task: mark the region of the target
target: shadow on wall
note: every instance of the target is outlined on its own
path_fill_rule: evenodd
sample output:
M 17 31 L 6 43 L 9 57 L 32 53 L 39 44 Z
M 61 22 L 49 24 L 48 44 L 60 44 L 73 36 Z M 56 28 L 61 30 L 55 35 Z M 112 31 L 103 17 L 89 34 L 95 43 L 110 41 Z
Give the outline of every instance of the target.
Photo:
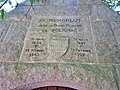
M 78 90 L 76 89 L 65 87 L 53 86 L 48 86 L 46 87 L 42 87 L 34 89 L 30 89 L 33 90 Z

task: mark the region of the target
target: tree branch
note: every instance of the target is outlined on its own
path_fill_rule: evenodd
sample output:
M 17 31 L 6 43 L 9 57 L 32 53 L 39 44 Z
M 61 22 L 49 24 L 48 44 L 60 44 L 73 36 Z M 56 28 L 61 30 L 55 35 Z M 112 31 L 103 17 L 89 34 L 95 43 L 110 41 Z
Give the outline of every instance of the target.
M 6 1 L 0 6 L 0 9 L 6 4 L 8 0 L 4 0 Z
M 21 17 L 21 21 L 25 16 L 26 18 L 29 12 L 33 6 L 33 2 L 31 2 L 31 4 L 29 8 L 23 17 L 22 19 Z

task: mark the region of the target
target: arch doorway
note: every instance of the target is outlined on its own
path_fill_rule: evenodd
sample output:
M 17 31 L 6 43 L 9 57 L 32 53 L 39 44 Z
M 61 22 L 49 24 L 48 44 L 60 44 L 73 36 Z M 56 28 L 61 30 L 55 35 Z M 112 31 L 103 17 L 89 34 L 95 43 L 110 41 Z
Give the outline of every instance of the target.
M 42 87 L 34 89 L 31 90 L 76 90 L 78 89 L 74 89 L 66 87 L 54 86 L 49 86 L 45 87 Z

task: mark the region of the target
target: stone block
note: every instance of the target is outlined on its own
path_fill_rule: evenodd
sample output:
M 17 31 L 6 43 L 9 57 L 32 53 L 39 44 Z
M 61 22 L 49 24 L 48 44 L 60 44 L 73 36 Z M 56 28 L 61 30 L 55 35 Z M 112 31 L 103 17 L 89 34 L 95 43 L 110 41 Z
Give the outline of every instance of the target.
M 55 15 L 55 16 L 59 15 L 59 8 L 60 10 L 59 6 L 54 5 L 52 6 L 34 6 L 34 10 L 33 8 L 32 11 L 31 11 L 33 16 L 36 15 L 44 16 L 48 16 L 53 15 L 51 16 Z
M 76 0 L 78 1 L 78 5 L 85 4 L 92 4 L 90 5 L 99 4 L 97 5 L 105 4 L 101 2 L 103 1 L 99 0 Z
M 120 52 L 119 48 L 117 44 L 114 44 L 101 42 L 99 43 L 97 43 L 96 46 L 96 50 L 98 57 L 99 64 L 100 63 L 105 63 L 108 64 L 106 63 L 116 64 L 120 63 Z
M 114 76 L 117 87 L 118 90 L 120 89 L 120 65 L 118 64 L 119 65 L 114 65 L 114 70 L 113 68 Z
M 114 32 L 115 37 L 119 45 L 120 45 L 120 22 L 111 22 L 112 29 Z
M 11 26 L 8 31 L 5 37 L 4 38 L 4 42 L 19 42 L 23 43 L 24 39 L 29 27 L 29 21 L 18 21 L 20 22 L 15 21 Z
M 50 0 L 41 0 L 33 2 L 33 7 L 35 4 L 35 6 L 48 5 L 48 1 Z M 29 1 L 28 2 L 23 5 L 25 5 L 30 6 L 31 4 Z
M 60 16 L 64 16 L 69 15 L 67 16 L 72 15 L 78 15 L 76 13 L 77 7 L 73 6 L 66 6 L 68 5 L 59 7 L 59 14 Z
M 114 31 L 112 31 L 111 24 L 108 22 L 94 22 L 96 23 L 92 23 L 93 30 L 96 42 L 102 41 L 103 42 L 113 42 L 114 44 L 115 40 L 114 35 Z
M 48 1 L 49 5 L 59 5 L 57 6 L 62 5 L 63 5 L 63 0 L 50 0 Z
M 111 27 L 111 24 L 107 22 L 96 22 L 91 24 L 93 24 L 93 29 L 95 40 L 95 44 L 98 57 L 98 61 L 101 63 L 120 63 L 120 53 L 119 48 L 120 48 L 115 38 L 114 33 L 114 32 Z
M 67 5 L 69 6 L 65 5 L 67 6 L 61 5 L 63 6 L 59 5 L 55 5 L 51 6 L 41 6 L 37 7 L 39 6 L 34 6 L 34 10 L 32 9 L 31 13 L 34 13 L 31 15 L 39 15 L 50 16 L 50 15 L 54 16 L 52 15 L 59 16 L 69 15 L 69 16 L 73 15 L 77 16 L 75 15 L 81 16 L 85 16 L 90 15 L 91 11 L 91 6 L 89 5 L 73 6 L 71 6 Z
M 40 16 L 42 17 L 36 16 L 32 19 L 32 21 L 29 32 L 28 33 L 25 40 L 25 45 L 23 49 L 23 52 L 21 56 L 21 61 L 39 61 L 50 62 L 48 61 L 54 62 L 58 61 L 63 62 L 67 61 L 68 62 L 74 61 L 75 62 L 79 62 L 86 63 L 90 62 L 91 63 L 96 62 L 94 49 L 92 48 L 94 47 L 93 42 L 92 36 L 90 28 L 89 21 L 88 17 L 70 16 L 58 16 L 54 17 L 50 16 L 51 17 L 45 16 Z
M 7 34 L 12 23 L 11 19 L 10 21 L 6 20 L 4 21 L 0 21 L 0 43 L 2 43 L 3 42 L 6 35 Z
M 92 16 L 91 14 L 92 18 L 92 22 L 101 21 L 120 21 L 120 18 L 118 14 L 110 9 L 110 8 L 107 7 L 109 6 L 101 5 L 92 5 L 92 14 L 91 12 Z
M 9 61 L 7 62 L 12 61 L 18 61 L 20 57 L 21 51 L 22 51 L 23 43 L 20 43 L 16 42 L 18 43 L 13 42 L 10 42 L 6 43 L 1 43 L 0 46 L 0 61 L 7 61 L 5 62 Z
M 77 8 L 75 12 L 76 15 L 83 16 L 91 15 L 91 11 L 92 9 L 91 5 L 80 5 L 75 8 Z
M 47 85 L 53 85 L 49 82 L 53 81 L 57 83 L 54 83 L 54 85 L 59 85 L 59 86 L 63 85 L 63 86 L 69 84 L 67 83 L 73 83 L 73 86 L 71 87 L 74 87 L 77 89 L 79 88 L 87 90 L 117 90 L 116 82 L 115 82 L 113 74 L 113 67 L 110 65 L 99 65 L 79 64 L 71 63 L 65 64 L 61 63 L 0 63 L 0 81 L 1 79 L 0 86 L 1 84 L 0 89 L 5 89 L 7 90 L 17 88 L 15 89 L 21 90 L 19 89 L 25 90 L 29 90 L 38 87 L 40 87 L 41 84 L 43 84 L 47 83 Z M 62 82 L 64 83 L 64 85 L 61 83 L 61 84 L 57 82 Z M 79 87 L 75 87 L 76 84 Z M 26 88 L 28 89 L 25 89 Z
M 63 0 L 65 6 L 66 5 L 69 5 L 72 6 L 70 5 L 75 6 L 77 5 L 77 0 Z

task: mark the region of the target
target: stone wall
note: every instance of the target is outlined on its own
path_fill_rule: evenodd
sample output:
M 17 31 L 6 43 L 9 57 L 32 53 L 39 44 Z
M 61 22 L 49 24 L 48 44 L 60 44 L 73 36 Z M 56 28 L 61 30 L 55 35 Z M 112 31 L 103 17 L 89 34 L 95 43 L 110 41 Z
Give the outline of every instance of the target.
M 102 3 L 101 0 L 46 0 L 40 3 L 36 3 L 31 7 L 30 12 L 28 12 L 26 17 L 26 12 L 30 7 L 30 3 L 26 3 L 21 5 L 16 9 L 14 11 L 7 14 L 4 20 L 0 21 L 0 90 L 28 90 L 39 87 L 44 86 L 51 86 L 55 85 L 71 87 L 80 90 L 120 90 L 120 64 L 119 66 L 120 60 L 120 16 L 114 12 Z M 79 23 L 73 23 L 76 25 L 81 26 L 76 29 L 82 32 L 69 32 L 65 33 L 55 32 L 50 32 L 47 34 L 43 32 L 40 34 L 36 33 L 37 30 L 41 31 L 46 29 L 46 27 L 38 27 L 37 25 L 40 18 L 50 19 L 48 18 L 57 19 L 76 18 L 81 19 Z M 44 58 L 42 58 L 42 55 L 34 56 L 29 56 L 30 53 L 25 52 L 26 49 L 35 48 L 32 43 L 32 38 L 38 38 L 42 37 L 47 38 L 42 48 L 43 48 L 47 51 L 44 53 Z M 76 46 L 80 50 L 84 49 L 85 50 L 90 50 L 90 52 L 85 52 L 85 56 L 78 55 L 79 50 L 76 50 Z M 77 45 L 85 42 L 74 43 L 76 39 L 83 39 L 83 38 L 87 40 L 83 46 L 79 46 Z M 61 36 L 70 37 L 66 38 L 61 37 L 62 41 L 54 39 L 49 39 L 54 36 L 57 38 Z M 57 49 L 50 48 L 50 45 L 56 45 Z M 53 25 L 54 23 L 51 24 L 47 22 L 42 22 L 48 25 Z M 67 24 L 65 23 L 58 23 L 58 25 L 63 24 L 61 25 Z M 47 27 L 47 29 L 52 30 L 52 27 Z M 56 52 L 60 50 L 60 53 Z M 84 52 L 83 50 L 79 52 Z M 68 24 L 74 25 L 70 23 L 69 23 Z M 59 28 L 66 27 L 64 26 Z M 61 45 L 62 47 L 58 46 Z

